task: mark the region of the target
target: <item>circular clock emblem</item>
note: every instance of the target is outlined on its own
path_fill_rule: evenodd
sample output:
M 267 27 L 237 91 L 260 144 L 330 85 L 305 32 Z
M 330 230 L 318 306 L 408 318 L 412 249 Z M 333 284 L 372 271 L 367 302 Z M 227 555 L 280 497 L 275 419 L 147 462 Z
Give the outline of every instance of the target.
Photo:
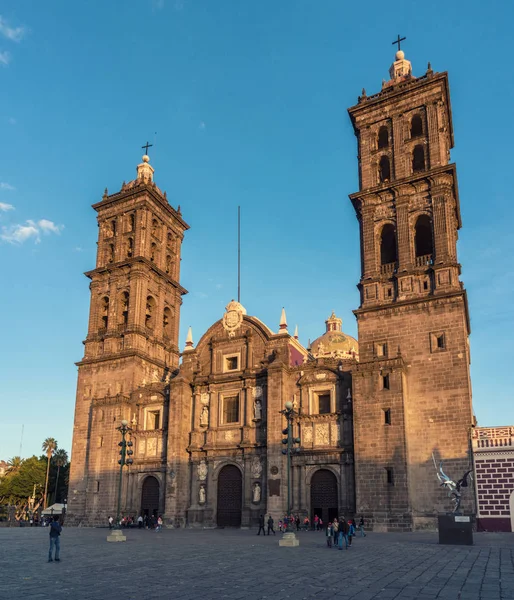
M 277 466 L 272 466 L 270 470 L 271 474 L 273 475 L 277 475 L 279 471 Z

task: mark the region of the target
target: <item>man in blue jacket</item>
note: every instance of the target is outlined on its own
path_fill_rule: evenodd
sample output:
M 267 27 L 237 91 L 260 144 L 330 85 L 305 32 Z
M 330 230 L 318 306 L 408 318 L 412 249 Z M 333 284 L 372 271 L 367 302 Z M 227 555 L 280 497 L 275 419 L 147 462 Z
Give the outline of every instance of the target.
M 52 557 L 54 546 L 55 548 L 55 561 L 58 562 L 60 561 L 59 555 L 60 553 L 60 535 L 62 530 L 62 526 L 59 522 L 59 516 L 55 515 L 50 525 L 50 544 L 49 551 L 48 562 L 54 562 Z

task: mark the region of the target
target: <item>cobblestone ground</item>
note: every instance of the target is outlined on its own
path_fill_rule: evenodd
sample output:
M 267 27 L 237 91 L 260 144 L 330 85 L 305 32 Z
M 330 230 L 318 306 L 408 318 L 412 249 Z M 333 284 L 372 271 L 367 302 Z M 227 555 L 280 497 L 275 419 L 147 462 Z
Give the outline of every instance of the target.
M 0 528 L 0 600 L 21 599 L 25 600 L 140 599 L 169 598 L 185 600 L 224 599 L 260 600 L 353 598 L 359 600 L 406 599 L 514 600 L 514 534 L 475 534 L 475 546 L 438 546 L 436 533 L 388 534 L 369 533 L 366 538 L 356 538 L 351 549 L 342 551 L 326 548 L 324 533 L 300 531 L 300 547 L 283 549 L 278 546 L 279 535 L 256 538 L 255 531 L 207 530 L 165 530 L 161 532 L 129 530 L 127 543 L 111 544 L 106 542 L 107 530 L 64 528 L 61 540 L 61 563 L 47 563 L 48 532 L 46 528 Z

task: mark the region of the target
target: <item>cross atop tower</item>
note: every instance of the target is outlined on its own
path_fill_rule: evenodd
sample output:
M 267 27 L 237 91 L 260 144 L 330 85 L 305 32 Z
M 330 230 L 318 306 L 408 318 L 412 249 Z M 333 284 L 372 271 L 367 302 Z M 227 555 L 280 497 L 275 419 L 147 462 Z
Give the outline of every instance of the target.
M 393 41 L 392 44 L 393 45 L 397 44 L 398 46 L 398 51 L 402 50 L 401 49 L 401 42 L 407 39 L 405 38 L 407 37 L 400 37 L 400 33 L 399 35 L 398 33 L 397 40 Z
M 142 149 L 145 149 L 145 155 L 148 155 L 148 149 L 149 147 L 153 147 L 153 144 L 149 144 L 147 141 L 146 145 L 142 146 Z

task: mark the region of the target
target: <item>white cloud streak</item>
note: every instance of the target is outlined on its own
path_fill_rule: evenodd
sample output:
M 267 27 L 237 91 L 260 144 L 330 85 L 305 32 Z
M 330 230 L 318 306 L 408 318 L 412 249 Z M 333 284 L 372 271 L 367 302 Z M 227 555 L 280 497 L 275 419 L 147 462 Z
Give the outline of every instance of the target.
M 11 58 L 11 57 L 10 53 L 6 51 L 2 51 L 1 53 L 0 51 L 0 65 L 4 66 L 8 66 L 10 62 Z
M 6 203 L 0 202 L 0 211 L 5 212 L 10 210 L 14 210 L 14 206 L 10 204 Z
M 0 189 L 5 190 L 14 191 L 16 188 L 10 184 L 5 182 L 0 182 Z
M 11 41 L 16 42 L 20 42 L 26 33 L 26 29 L 23 27 L 10 27 L 4 18 L 0 15 L 0 34 L 4 37 Z
M 9 243 L 16 244 L 21 244 L 32 238 L 36 244 L 41 242 L 41 234 L 59 234 L 65 226 L 61 225 L 57 225 L 51 221 L 46 219 L 42 219 L 36 222 L 32 220 L 27 220 L 25 224 L 17 224 L 6 227 L 2 227 L 2 233 L 0 233 L 0 239 Z

